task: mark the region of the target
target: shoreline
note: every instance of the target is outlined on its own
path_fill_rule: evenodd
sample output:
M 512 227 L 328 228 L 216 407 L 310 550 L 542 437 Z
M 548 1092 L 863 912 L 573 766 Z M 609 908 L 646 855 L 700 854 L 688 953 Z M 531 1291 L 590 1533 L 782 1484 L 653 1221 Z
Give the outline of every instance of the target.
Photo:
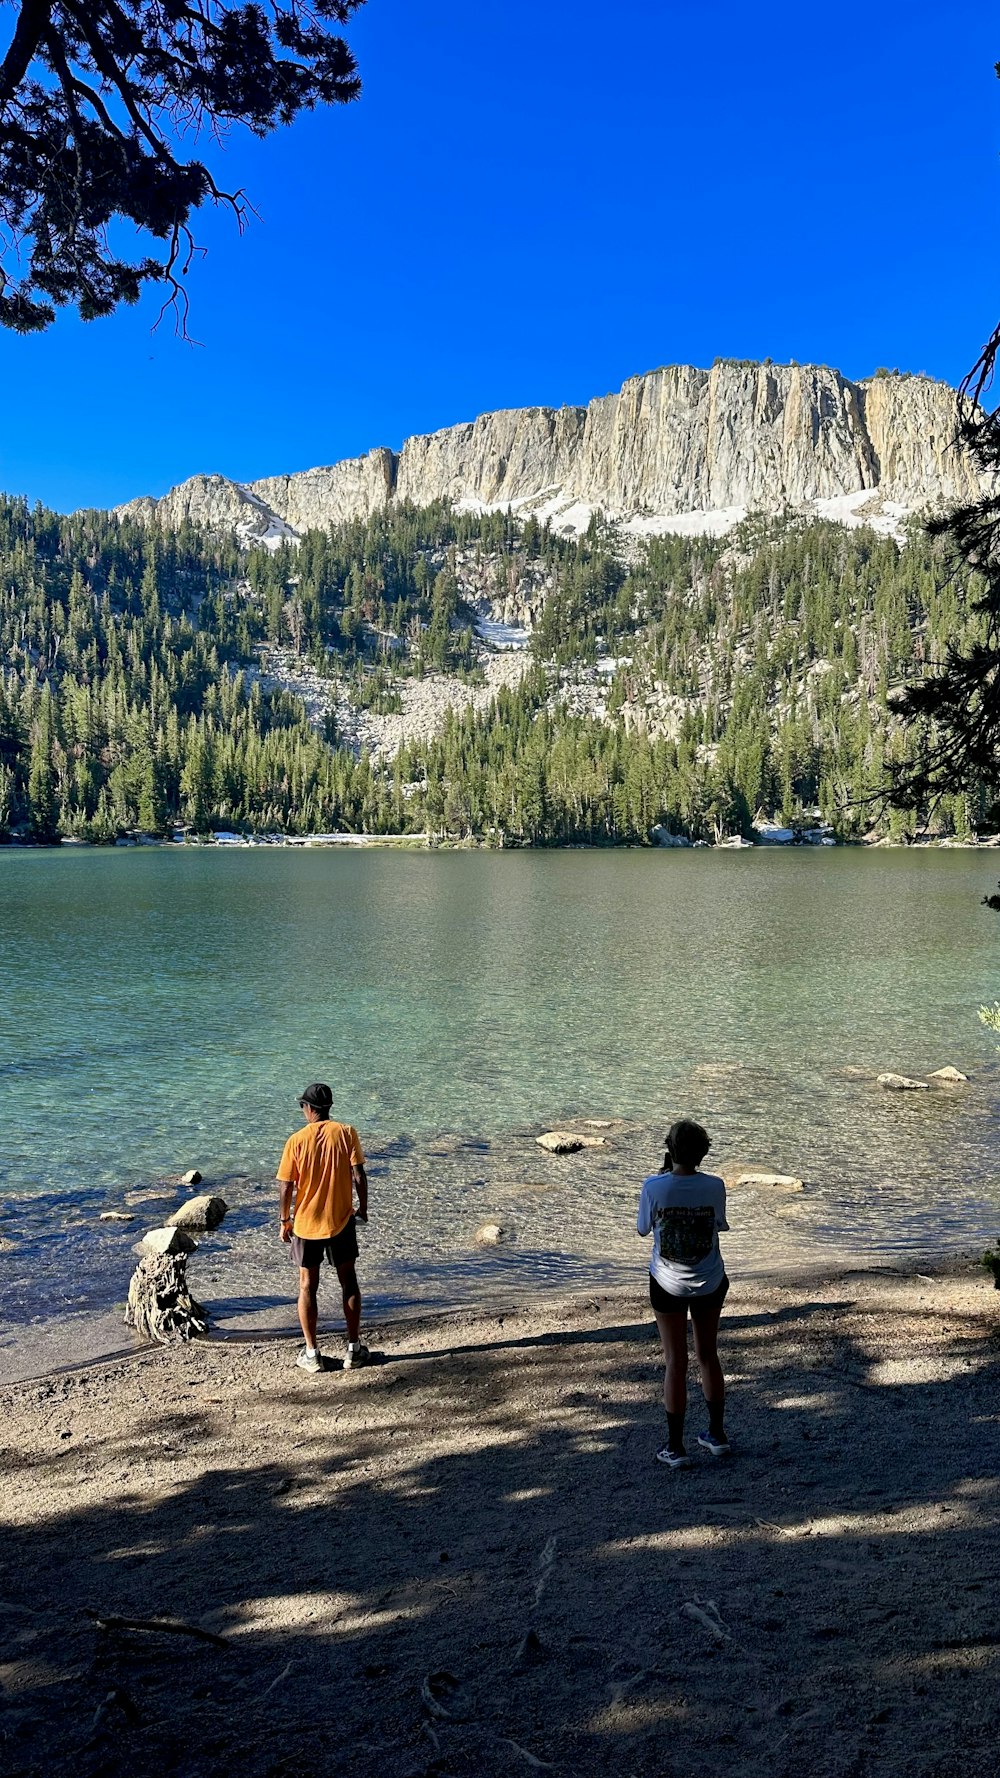
M 514 852 L 579 851 L 607 852 L 634 851 L 655 853 L 688 850 L 778 852 L 821 852 L 835 850 L 969 851 L 978 852 L 1000 850 L 1000 834 L 966 839 L 932 836 L 894 839 L 887 836 L 840 838 L 827 841 L 739 840 L 732 837 L 718 841 L 674 836 L 665 841 L 610 840 L 531 843 L 511 840 L 501 845 L 481 836 L 430 835 L 425 832 L 384 834 L 341 832 L 298 835 L 244 834 L 207 835 L 183 840 L 146 835 L 103 841 L 65 836 L 52 841 L 0 837 L 0 851 L 55 852 L 62 850 L 230 850 L 372 848 L 403 850 Z
M 15 1336 L 0 1346 L 0 1393 L 139 1359 L 158 1352 L 295 1343 L 301 1342 L 291 1281 L 286 1301 L 263 1300 L 260 1309 L 217 1317 L 208 1301 L 209 1334 L 187 1346 L 158 1346 L 139 1340 L 125 1325 L 121 1307 L 56 1315 L 40 1322 L 8 1325 L 4 1332 Z M 569 1309 L 595 1297 L 645 1297 L 647 1271 L 640 1260 L 631 1276 L 623 1266 L 608 1267 L 607 1272 L 551 1293 L 530 1282 L 487 1279 L 478 1295 L 446 1303 L 395 1298 L 378 1289 L 363 1288 L 363 1335 L 368 1327 L 405 1331 L 435 1329 L 476 1316 L 545 1313 L 554 1308 Z M 926 1280 L 988 1277 L 977 1249 L 962 1247 L 945 1254 L 919 1249 L 858 1253 L 832 1248 L 825 1257 L 806 1264 L 797 1258 L 778 1263 L 751 1261 L 732 1268 L 733 1276 L 750 1289 L 804 1293 L 844 1277 Z M 337 1342 L 341 1325 L 335 1286 L 321 1279 L 320 1330 L 330 1347 Z M 55 1361 L 37 1369 L 29 1353 L 38 1353 L 39 1343 Z M 83 1343 L 84 1355 L 71 1360 L 58 1355 L 69 1343 L 76 1352 Z
M 658 1343 L 640 1278 L 630 1288 L 383 1323 L 369 1333 L 380 1360 L 366 1370 L 303 1375 L 283 1340 L 196 1342 L 1 1390 L 5 1747 L 13 1770 L 91 1778 L 160 1769 L 263 1778 L 279 1769 L 381 1778 L 387 1773 L 492 1778 L 548 1767 L 577 1778 L 661 1778 L 666 1769 L 715 1778 L 723 1762 L 745 1778 L 796 1778 L 819 1761 L 825 1778 L 877 1769 L 883 1778 L 951 1778 L 981 1756 L 1000 1659 L 992 1607 L 1000 1571 L 996 1412 L 999 1301 L 985 1276 L 954 1265 L 938 1275 L 828 1268 L 794 1286 L 735 1279 L 720 1330 L 734 1456 L 673 1475 L 653 1460 L 663 1432 Z M 688 1445 L 702 1424 L 691 1378 Z M 299 1707 L 317 1696 L 337 1699 L 334 1711 Z

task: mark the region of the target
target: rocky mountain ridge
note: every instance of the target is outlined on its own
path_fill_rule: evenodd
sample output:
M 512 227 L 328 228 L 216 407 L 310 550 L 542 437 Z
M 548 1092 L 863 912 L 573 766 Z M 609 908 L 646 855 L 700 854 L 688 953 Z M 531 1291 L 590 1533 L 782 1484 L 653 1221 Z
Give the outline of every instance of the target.
M 533 513 L 568 531 L 583 531 L 596 510 L 633 531 L 723 532 L 753 510 L 798 509 L 850 523 L 893 529 L 906 514 L 975 496 L 983 485 L 976 465 L 957 439 L 959 415 L 957 391 L 928 377 L 891 372 L 855 383 L 826 367 L 719 360 L 708 370 L 669 366 L 628 380 L 619 391 L 579 407 L 506 409 L 405 442 L 399 454 L 381 446 L 354 460 L 241 484 L 220 475 L 197 475 L 158 499 L 140 496 L 117 511 L 171 527 L 186 519 L 273 546 L 308 529 L 364 517 L 398 500 L 425 506 L 440 498 L 469 510 L 511 509 L 525 517 Z

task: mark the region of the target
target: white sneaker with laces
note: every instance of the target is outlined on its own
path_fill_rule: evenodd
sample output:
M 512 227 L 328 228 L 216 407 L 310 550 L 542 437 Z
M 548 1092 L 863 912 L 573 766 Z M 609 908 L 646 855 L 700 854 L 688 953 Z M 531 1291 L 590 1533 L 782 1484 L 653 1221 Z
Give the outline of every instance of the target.
M 320 1373 L 324 1367 L 318 1351 L 311 1353 L 303 1349 L 296 1361 L 297 1367 L 312 1374 Z
M 671 1451 L 669 1447 L 665 1445 L 655 1452 L 657 1461 L 672 1469 L 685 1469 L 693 1466 L 693 1458 L 685 1452 L 679 1453 Z
M 361 1340 L 348 1343 L 343 1362 L 344 1370 L 366 1366 L 370 1361 L 370 1352 Z

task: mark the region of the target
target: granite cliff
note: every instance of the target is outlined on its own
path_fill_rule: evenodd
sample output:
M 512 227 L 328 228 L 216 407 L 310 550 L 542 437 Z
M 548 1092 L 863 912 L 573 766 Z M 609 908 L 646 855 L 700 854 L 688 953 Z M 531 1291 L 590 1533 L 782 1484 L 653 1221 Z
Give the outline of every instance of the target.
M 581 530 L 596 509 L 636 530 L 722 531 L 753 509 L 801 508 L 853 523 L 897 524 L 902 515 L 975 495 L 981 482 L 968 454 L 956 442 L 959 398 L 949 386 L 922 376 L 886 373 L 855 383 L 828 367 L 719 361 L 709 371 L 674 365 L 628 380 L 620 390 L 581 407 L 506 409 L 406 442 L 398 454 L 381 447 L 355 460 L 241 484 L 218 475 L 196 475 L 159 500 L 143 496 L 118 510 L 173 525 L 186 518 L 272 544 L 307 529 L 369 514 L 396 499 L 424 505 L 441 498 L 473 508 L 510 507 L 525 516 L 533 511 L 568 529 Z

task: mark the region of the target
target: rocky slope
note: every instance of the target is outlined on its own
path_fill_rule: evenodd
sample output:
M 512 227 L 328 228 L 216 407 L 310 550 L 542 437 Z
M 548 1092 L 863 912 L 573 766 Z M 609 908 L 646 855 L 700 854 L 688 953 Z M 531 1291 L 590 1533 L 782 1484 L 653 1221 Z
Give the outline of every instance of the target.
M 173 525 L 185 517 L 273 544 L 309 528 L 365 516 L 394 499 L 424 505 L 443 497 L 461 506 L 535 512 L 568 529 L 583 529 L 596 509 L 636 530 L 722 531 L 753 509 L 802 508 L 846 521 L 893 525 L 902 514 L 974 495 L 980 486 L 974 463 L 955 441 L 958 416 L 956 391 L 925 377 L 891 373 L 855 384 L 828 367 L 726 361 L 707 370 L 670 366 L 627 381 L 621 390 L 582 407 L 509 409 L 407 441 L 398 455 L 385 448 L 327 467 L 239 484 L 219 475 L 195 476 L 158 501 L 145 496 L 118 510 Z

